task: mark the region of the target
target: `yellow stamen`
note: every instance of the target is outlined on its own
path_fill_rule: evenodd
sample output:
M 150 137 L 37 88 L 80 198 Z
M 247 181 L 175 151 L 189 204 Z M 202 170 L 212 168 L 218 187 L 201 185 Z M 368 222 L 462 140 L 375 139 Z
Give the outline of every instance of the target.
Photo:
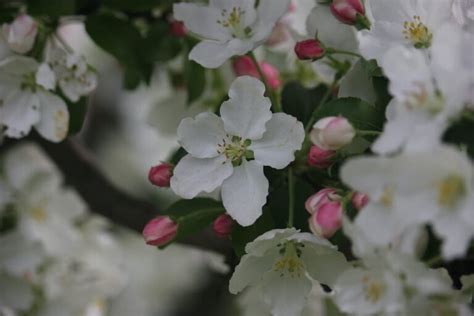
M 461 176 L 453 175 L 446 178 L 438 184 L 438 202 L 441 206 L 450 208 L 454 207 L 459 198 L 465 194 L 466 190 L 464 182 Z
M 410 41 L 416 48 L 427 48 L 431 46 L 433 35 L 425 24 L 423 24 L 420 17 L 415 15 L 413 18 L 413 21 L 408 22 L 408 21 L 404 22 L 404 27 L 403 34 L 406 39 Z

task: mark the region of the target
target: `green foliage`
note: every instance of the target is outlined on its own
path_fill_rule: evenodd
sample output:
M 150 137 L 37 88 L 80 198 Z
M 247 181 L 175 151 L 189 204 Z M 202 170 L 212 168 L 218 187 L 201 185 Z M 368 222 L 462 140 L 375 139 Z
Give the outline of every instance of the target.
M 75 13 L 76 9 L 76 0 L 27 0 L 28 9 L 28 13 L 35 16 L 39 16 L 43 15 L 51 17 L 58 17 L 66 15 L 71 15 Z
M 331 101 L 323 105 L 316 110 L 316 119 L 318 120 L 330 116 L 342 116 L 348 119 L 356 129 L 365 130 L 382 130 L 384 119 L 384 112 L 374 106 L 356 98 L 349 97 L 347 98 L 342 98 Z
M 175 239 L 181 239 L 193 234 L 204 229 L 216 219 L 217 217 L 225 212 L 223 205 L 219 202 L 209 198 L 196 198 L 191 200 L 181 200 L 171 205 L 167 210 L 163 212 L 163 215 L 167 215 L 174 221 L 178 223 L 178 227 L 177 234 Z
M 136 0 L 132 1 L 130 0 L 102 0 L 103 4 L 108 7 L 119 10 L 134 11 L 144 11 L 153 9 L 157 7 L 162 7 L 165 5 L 169 6 L 173 1 L 167 0 Z
M 206 74 L 205 70 L 202 66 L 190 60 L 186 62 L 185 77 L 186 77 L 187 95 L 187 104 L 190 105 L 202 95 L 204 91 L 206 84 Z
M 460 120 L 456 122 L 448 129 L 444 135 L 444 141 L 449 143 L 454 144 L 465 147 L 467 152 L 472 159 L 474 159 L 474 132 L 473 134 L 474 126 L 474 118 L 469 116 L 465 116 Z
M 283 111 L 295 117 L 304 124 L 308 122 L 314 110 L 327 90 L 327 87 L 323 85 L 310 89 L 306 88 L 296 81 L 292 81 L 285 85 L 283 89 L 281 98 Z
M 69 129 L 69 135 L 73 135 L 78 133 L 81 131 L 87 113 L 88 105 L 88 100 L 86 97 L 82 97 L 80 100 L 74 103 L 70 102 L 67 98 L 63 98 L 66 102 L 70 116 Z
M 183 39 L 181 39 L 171 35 L 169 31 L 169 26 L 167 22 L 163 20 L 159 20 L 150 25 L 142 44 L 141 54 L 146 61 L 151 62 L 166 62 L 176 57 L 181 52 L 183 45 Z

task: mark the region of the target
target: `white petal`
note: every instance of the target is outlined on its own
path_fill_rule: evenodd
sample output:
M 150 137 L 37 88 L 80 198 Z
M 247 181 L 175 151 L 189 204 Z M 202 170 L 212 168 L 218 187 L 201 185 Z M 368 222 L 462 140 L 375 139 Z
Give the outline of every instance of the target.
M 40 117 L 39 108 L 40 110 L 40 101 L 36 95 L 28 91 L 15 90 L 11 92 L 0 107 L 0 123 L 7 127 L 5 134 L 10 137 L 17 138 L 25 136 L 30 132 L 32 125 L 39 121 Z
M 173 5 L 173 14 L 175 19 L 184 22 L 187 29 L 196 34 L 206 39 L 224 41 L 230 39 L 230 35 L 224 27 L 216 22 L 222 18 L 220 9 L 213 7 L 209 7 L 192 3 L 179 3 Z
M 288 274 L 281 276 L 278 271 L 271 270 L 264 274 L 262 288 L 264 300 L 267 305 L 271 307 L 271 312 L 273 316 L 299 316 L 305 305 L 307 297 L 312 287 L 312 282 L 302 273 L 300 277 L 293 277 Z
M 0 236 L 0 266 L 2 269 L 10 274 L 20 277 L 29 274 L 34 273 L 40 265 L 44 262 L 46 256 L 44 249 L 40 243 L 29 240 L 27 238 L 20 230 L 15 230 Z
M 174 169 L 170 184 L 173 191 L 178 195 L 184 198 L 190 199 L 195 197 L 198 193 L 205 192 L 210 193 L 222 184 L 222 182 L 232 174 L 233 168 L 231 163 L 225 161 L 225 157 L 219 156 L 214 158 L 202 159 L 195 158 L 190 155 L 187 155 L 180 160 L 178 164 Z
M 7 306 L 16 310 L 26 311 L 30 308 L 34 301 L 34 297 L 32 287 L 24 280 L 17 278 L 11 277 L 0 273 L 0 284 L 2 285 L 2 289 L 0 292 L 0 307 Z M 0 308 L 0 312 L 2 311 Z
M 212 158 L 218 156 L 218 144 L 222 144 L 226 137 L 226 133 L 224 130 L 224 125 L 222 119 L 213 113 L 201 113 L 194 118 L 196 119 L 188 118 L 183 119 L 178 128 L 177 134 L 179 142 L 184 149 L 193 156 L 197 158 Z
M 37 73 L 36 71 L 36 83 L 41 86 L 47 90 L 52 90 L 55 88 L 56 82 L 56 78 L 54 73 L 48 64 L 44 63 L 39 66 Z
M 264 84 L 259 80 L 255 78 L 247 76 L 237 77 L 232 84 L 229 91 L 229 95 L 230 99 L 222 104 L 220 111 L 223 120 L 225 129 L 230 135 L 239 136 L 245 139 L 249 139 L 253 140 L 261 138 L 266 129 L 265 125 L 272 117 L 270 100 L 264 96 L 265 88 Z
M 269 184 L 263 172 L 263 166 L 254 161 L 247 162 L 245 159 L 242 164 L 234 169 L 232 176 L 225 180 L 222 185 L 222 200 L 225 208 L 229 215 L 237 221 L 241 226 L 248 226 L 254 223 L 262 214 L 262 208 L 265 203 L 268 192 Z
M 231 57 L 235 55 L 235 53 L 230 46 L 229 43 L 225 43 L 214 41 L 208 40 L 204 40 L 194 46 L 189 55 L 189 59 L 194 61 L 206 68 L 210 68 L 212 69 L 220 67 L 221 65 Z
M 263 256 L 259 257 L 247 254 L 242 257 L 240 263 L 236 267 L 234 272 L 229 282 L 229 290 L 231 294 L 236 294 L 240 292 L 248 286 L 251 286 L 260 281 L 264 273 L 270 270 L 279 254 L 278 253 L 278 248 L 275 247 L 271 253 L 267 253 Z
M 370 104 L 375 104 L 376 100 L 376 94 L 373 85 L 372 76 L 371 78 L 362 65 L 362 61 L 358 61 L 341 80 L 338 95 L 339 98 L 348 97 L 355 97 L 361 99 L 366 102 Z
M 266 125 L 266 130 L 261 139 L 252 142 L 250 149 L 254 151 L 255 160 L 261 164 L 267 166 L 277 169 L 283 169 L 294 160 L 294 152 L 300 149 L 304 140 L 305 134 L 303 124 L 292 116 L 282 113 L 275 113 Z
M 266 232 L 258 237 L 253 241 L 247 244 L 245 248 L 246 252 L 253 255 L 258 256 L 263 256 L 269 249 L 276 248 L 278 244 L 299 232 L 294 228 L 287 228 L 285 229 L 274 229 Z
M 46 139 L 53 142 L 59 142 L 66 138 L 69 127 L 69 113 L 66 104 L 60 97 L 48 92 L 38 93 L 38 95 L 40 102 L 40 106 L 41 118 L 39 122 L 35 124 L 36 130 Z
M 258 17 L 259 21 L 263 24 L 272 25 L 278 21 L 288 10 L 290 4 L 290 0 L 280 0 L 276 1 L 272 0 L 260 0 L 257 10 Z

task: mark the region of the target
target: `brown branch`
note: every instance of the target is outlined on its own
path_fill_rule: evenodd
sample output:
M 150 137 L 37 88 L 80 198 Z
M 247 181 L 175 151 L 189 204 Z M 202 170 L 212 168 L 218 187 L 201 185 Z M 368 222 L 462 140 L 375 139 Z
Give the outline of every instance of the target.
M 141 232 L 146 223 L 155 216 L 159 215 L 152 203 L 135 198 L 120 190 L 111 183 L 97 167 L 91 154 L 78 142 L 72 138 L 58 144 L 51 143 L 38 137 L 32 137 L 28 139 L 37 143 L 50 157 L 64 174 L 67 185 L 74 187 L 86 202 L 92 212 L 99 214 L 107 218 L 112 222 L 137 232 Z M 206 250 L 210 250 L 229 255 L 231 249 L 228 241 L 218 239 L 210 230 L 206 230 L 179 242 Z M 8 141 L 0 147 L 2 151 L 21 141 Z

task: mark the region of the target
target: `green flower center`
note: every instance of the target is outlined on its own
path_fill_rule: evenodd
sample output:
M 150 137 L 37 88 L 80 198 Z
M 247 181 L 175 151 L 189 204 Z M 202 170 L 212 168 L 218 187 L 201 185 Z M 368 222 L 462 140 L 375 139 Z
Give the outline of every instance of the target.
M 241 38 L 241 39 L 250 37 L 251 29 L 250 27 L 242 28 L 241 22 L 243 17 L 246 11 L 239 7 L 233 7 L 230 12 L 226 9 L 221 10 L 221 19 L 217 20 L 217 23 L 225 28 L 229 29 L 232 33 L 232 37 L 237 38 Z
M 293 278 L 296 277 L 300 277 L 304 275 L 305 267 L 301 257 L 302 250 L 300 249 L 304 247 L 303 244 L 292 242 L 287 242 L 287 243 L 277 245 L 280 249 L 280 253 L 282 256 L 274 263 L 273 270 L 280 273 L 280 277 L 287 275 Z
M 23 90 L 30 90 L 34 92 L 35 92 L 38 87 L 38 85 L 36 81 L 36 76 L 35 72 L 31 72 L 31 73 L 24 74 L 22 77 L 21 88 Z
M 227 138 L 223 139 L 222 143 L 218 145 L 217 152 L 224 155 L 226 159 L 231 161 L 235 167 L 241 164 L 243 159 L 253 159 L 253 152 L 247 148 L 251 145 L 251 140 L 245 140 L 240 137 L 236 136 L 231 137 L 227 136 Z
M 427 89 L 423 85 L 418 85 L 417 91 L 409 94 L 406 103 L 406 105 L 409 109 L 414 110 L 418 109 L 423 110 L 434 115 L 438 113 L 443 109 L 445 101 L 441 94 L 438 93 L 434 94 L 428 93 Z
M 431 46 L 433 35 L 425 24 L 423 24 L 420 17 L 415 15 L 413 18 L 413 21 L 405 21 L 403 26 L 404 26 L 403 34 L 405 38 L 411 42 L 415 48 L 427 48 Z
M 458 202 L 460 198 L 462 198 L 466 193 L 466 189 L 465 184 L 462 177 L 456 175 L 452 175 L 447 177 L 438 184 L 438 205 L 449 208 L 454 208 Z
M 382 282 L 378 280 L 370 278 L 369 276 L 364 276 L 362 280 L 363 285 L 364 283 L 364 288 L 365 296 L 366 300 L 374 304 L 376 303 L 382 298 L 386 291 L 386 285 Z

